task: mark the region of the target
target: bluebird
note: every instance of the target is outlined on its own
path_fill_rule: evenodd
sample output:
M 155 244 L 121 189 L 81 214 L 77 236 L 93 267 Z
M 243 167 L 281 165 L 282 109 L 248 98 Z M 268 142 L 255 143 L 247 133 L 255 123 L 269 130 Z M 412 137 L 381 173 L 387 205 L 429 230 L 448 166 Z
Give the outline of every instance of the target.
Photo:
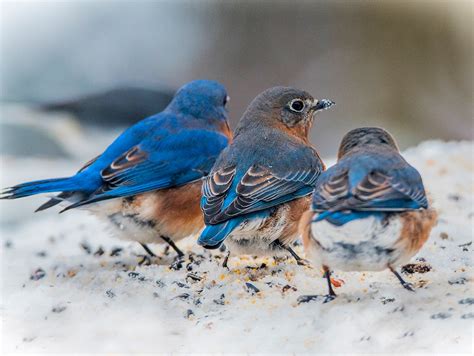
M 328 284 L 330 300 L 336 296 L 331 286 L 330 270 L 334 268 L 346 271 L 380 271 L 388 268 L 398 279 L 405 289 L 414 290 L 397 272 L 396 267 L 409 261 L 421 248 L 428 238 L 432 228 L 436 222 L 437 214 L 429 206 L 421 176 L 415 168 L 409 165 L 401 155 L 394 139 L 388 132 L 380 128 L 366 127 L 352 130 L 344 136 L 340 145 L 337 163 L 326 171 L 317 179 L 312 201 L 312 211 L 303 215 L 301 224 L 306 255 L 315 263 L 323 267 Z
M 301 215 L 309 206 L 311 193 L 317 178 L 324 169 L 324 165 L 315 149 L 311 145 L 308 137 L 315 113 L 334 105 L 330 100 L 317 100 L 304 91 L 288 87 L 274 87 L 263 92 L 254 99 L 241 118 L 235 132 L 233 141 L 220 155 L 210 173 L 203 183 L 201 204 L 206 226 L 198 240 L 198 244 L 210 249 L 219 248 L 226 241 L 225 245 L 229 250 L 223 264 L 226 268 L 230 252 L 257 255 L 278 255 L 289 253 L 298 261 L 302 261 L 289 246 L 298 237 L 298 222 Z
M 150 255 L 155 256 L 146 243 L 167 243 L 177 252 L 179 259 L 184 255 L 174 242 L 187 236 L 199 233 L 204 226 L 200 205 L 202 178 L 208 174 L 220 152 L 227 146 L 232 137 L 227 120 L 226 105 L 228 98 L 225 88 L 217 82 L 197 79 L 180 88 L 168 106 L 162 112 L 142 120 L 125 131 L 101 154 L 90 161 L 71 177 L 48 179 L 20 184 L 2 191 L 1 199 L 15 199 L 42 193 L 61 192 L 36 210 L 47 209 L 60 203 L 68 205 L 62 211 L 81 207 L 106 220 L 119 237 L 139 242 Z

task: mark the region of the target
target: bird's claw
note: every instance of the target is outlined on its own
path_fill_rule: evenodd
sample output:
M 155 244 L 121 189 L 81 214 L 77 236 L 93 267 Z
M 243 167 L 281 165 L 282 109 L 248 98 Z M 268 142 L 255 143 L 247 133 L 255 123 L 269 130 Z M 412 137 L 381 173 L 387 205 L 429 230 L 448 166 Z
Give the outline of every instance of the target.
M 312 266 L 311 265 L 309 261 L 305 259 L 301 258 L 298 260 L 297 261 L 297 265 L 308 267 Z
M 152 264 L 152 263 L 151 259 L 149 255 L 138 255 L 138 256 L 140 259 L 138 263 L 139 266 L 148 266 Z
M 329 294 L 327 295 L 302 295 L 297 298 L 297 302 L 298 304 L 307 303 L 313 301 L 322 301 L 323 304 L 327 303 L 334 300 L 336 297 L 336 295 Z
M 401 284 L 403 285 L 402 286 L 407 290 L 413 292 L 415 292 L 413 284 L 406 282 Z
M 171 269 L 176 271 L 181 269 L 182 268 L 185 261 L 184 256 L 177 256 L 174 260 L 172 264 L 168 267 Z

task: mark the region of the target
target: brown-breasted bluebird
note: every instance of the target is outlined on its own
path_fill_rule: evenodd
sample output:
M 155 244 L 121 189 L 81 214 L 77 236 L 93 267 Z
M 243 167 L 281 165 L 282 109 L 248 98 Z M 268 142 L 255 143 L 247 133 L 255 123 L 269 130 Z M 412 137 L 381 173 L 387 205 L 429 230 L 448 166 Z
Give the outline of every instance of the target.
M 302 213 L 309 207 L 311 194 L 316 180 L 323 170 L 324 165 L 315 149 L 309 142 L 309 132 L 316 113 L 333 105 L 330 100 L 317 100 L 305 91 L 287 87 L 274 87 L 263 92 L 254 99 L 239 121 L 232 144 L 222 151 L 211 172 L 203 182 L 201 206 L 204 214 L 206 226 L 197 243 L 209 249 L 217 248 L 224 242 L 229 251 L 224 262 L 225 267 L 230 252 L 255 255 L 277 255 L 290 252 L 299 262 L 299 258 L 289 246 L 298 237 L 298 222 Z
M 380 128 L 368 127 L 352 130 L 344 136 L 340 145 L 337 163 L 326 171 L 317 179 L 312 201 L 312 211 L 305 213 L 302 218 L 301 226 L 306 254 L 313 263 L 323 267 L 329 290 L 329 300 L 336 297 L 331 285 L 330 270 L 335 269 L 346 271 L 379 271 L 390 268 L 405 289 L 412 290 L 411 286 L 396 272 L 395 267 L 405 263 L 421 249 L 436 222 L 437 214 L 429 206 L 421 176 L 416 169 L 408 164 L 401 155 L 394 139 L 388 132 Z
M 63 211 L 78 207 L 83 207 L 109 222 L 117 236 L 139 242 L 149 254 L 155 255 L 145 244 L 152 243 L 167 243 L 177 251 L 179 259 L 183 254 L 174 243 L 180 239 L 199 232 L 205 227 L 199 204 L 201 195 L 202 177 L 207 175 L 222 149 L 226 147 L 232 136 L 228 125 L 226 105 L 228 98 L 225 88 L 217 82 L 205 80 L 196 80 L 181 87 L 164 111 L 141 121 L 126 130 L 102 153 L 88 163 L 71 177 L 28 182 L 6 189 L 2 192 L 1 199 L 14 199 L 42 193 L 61 192 L 37 209 L 44 210 L 60 203 L 70 203 Z

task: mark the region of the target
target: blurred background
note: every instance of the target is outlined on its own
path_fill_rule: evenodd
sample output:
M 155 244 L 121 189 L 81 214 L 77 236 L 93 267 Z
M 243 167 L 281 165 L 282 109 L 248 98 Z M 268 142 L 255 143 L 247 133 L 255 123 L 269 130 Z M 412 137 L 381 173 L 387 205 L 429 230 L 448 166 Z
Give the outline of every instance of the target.
M 473 138 L 473 1 L 467 1 L 204 1 L 171 1 L 1 1 L 0 122 L 0 152 L 4 157 L 33 156 L 87 159 L 98 153 L 126 126 L 162 109 L 179 86 L 192 79 L 207 78 L 221 81 L 227 88 L 232 100 L 229 105 L 232 128 L 249 102 L 261 91 L 274 85 L 289 85 L 305 89 L 317 97 L 332 99 L 337 103 L 336 107 L 320 115 L 312 130 L 312 140 L 325 156 L 334 156 L 341 136 L 350 129 L 362 125 L 384 126 L 394 133 L 403 148 L 427 139 L 439 138 L 448 140 Z

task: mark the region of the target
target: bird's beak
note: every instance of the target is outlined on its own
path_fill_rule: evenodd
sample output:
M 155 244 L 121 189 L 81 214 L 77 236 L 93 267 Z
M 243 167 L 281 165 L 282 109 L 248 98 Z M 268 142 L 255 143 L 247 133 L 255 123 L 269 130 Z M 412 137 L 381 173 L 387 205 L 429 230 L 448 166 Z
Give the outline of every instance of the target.
M 327 99 L 322 99 L 320 100 L 314 100 L 313 105 L 313 109 L 316 111 L 322 110 L 326 110 L 335 105 L 335 102 L 332 101 Z

